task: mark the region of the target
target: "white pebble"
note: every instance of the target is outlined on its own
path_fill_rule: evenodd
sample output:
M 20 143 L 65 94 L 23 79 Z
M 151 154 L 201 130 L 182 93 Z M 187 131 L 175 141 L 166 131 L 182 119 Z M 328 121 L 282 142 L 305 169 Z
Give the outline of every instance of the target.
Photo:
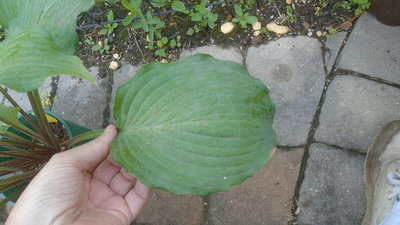
M 120 59 L 120 55 L 118 53 L 114 53 L 116 54 L 113 54 L 113 58 L 117 60 Z
M 260 30 L 257 30 L 253 32 L 253 36 L 256 37 L 260 35 L 261 34 Z
M 230 22 L 227 22 L 221 25 L 221 31 L 223 34 L 227 34 L 231 32 L 232 32 L 233 28 L 234 28 L 234 24 Z
M 257 23 L 256 21 L 253 25 L 252 23 L 252 28 L 254 31 L 258 31 L 261 30 L 262 24 L 261 23 L 257 21 Z
M 118 62 L 114 61 L 112 61 L 109 66 L 109 69 L 115 70 L 118 69 L 119 65 Z

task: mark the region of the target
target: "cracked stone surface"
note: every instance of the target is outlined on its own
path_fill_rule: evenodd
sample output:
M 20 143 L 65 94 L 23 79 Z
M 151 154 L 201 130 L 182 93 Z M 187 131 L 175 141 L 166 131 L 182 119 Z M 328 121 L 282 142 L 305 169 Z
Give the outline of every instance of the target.
M 325 45 L 326 50 L 325 55 L 325 61 L 327 68 L 327 69 L 328 74 L 331 70 L 333 66 L 338 55 L 340 49 L 347 34 L 347 32 L 338 32 L 338 33 L 327 38 Z
M 234 224 L 243 225 L 248 224 L 267 225 L 271 224 L 278 225 L 286 225 L 291 216 L 291 205 L 297 182 L 297 180 L 304 152 L 304 149 L 292 149 L 290 150 L 277 150 L 273 155 L 269 162 L 255 175 L 240 185 L 230 190 L 213 194 L 209 196 L 210 201 L 209 218 L 210 224 L 215 225 L 230 225 Z
M 56 95 L 56 100 L 53 105 L 52 110 L 59 114 L 65 119 L 72 122 L 91 129 L 98 129 L 103 128 L 103 124 L 105 119 L 105 113 L 108 108 L 109 94 L 108 89 L 109 91 L 110 78 L 106 77 L 102 79 L 98 75 L 99 71 L 98 67 L 91 67 L 89 70 L 93 77 L 97 78 L 98 85 L 92 84 L 84 80 L 75 77 L 67 76 L 60 76 L 58 83 L 58 87 Z
M 199 47 L 194 49 L 184 50 L 180 55 L 180 57 L 185 57 L 193 55 L 198 53 L 202 53 L 211 55 L 217 59 L 222 60 L 227 60 L 235 62 L 241 64 L 243 64 L 243 57 L 241 53 L 240 53 L 238 49 L 232 47 L 230 48 L 223 48 L 216 46 L 202 46 L 204 47 Z
M 335 225 L 348 225 L 361 224 L 364 214 L 366 204 L 364 188 L 363 171 L 365 156 L 358 154 L 348 152 L 321 144 L 314 144 L 310 147 L 304 179 L 300 188 L 299 199 L 300 214 L 298 216 L 298 222 L 302 225 L 320 225 L 324 224 Z
M 337 76 L 330 85 L 325 96 L 325 101 L 321 109 L 320 122 L 315 134 L 315 139 L 318 141 L 342 147 L 356 149 L 366 152 L 373 139 L 380 129 L 382 127 L 391 120 L 400 119 L 400 89 L 380 83 L 352 76 Z
M 270 91 L 270 95 L 276 105 L 276 112 L 274 120 L 273 127 L 277 133 L 278 145 L 289 146 L 296 146 L 305 144 L 308 136 L 309 129 L 321 96 L 325 79 L 325 75 L 320 42 L 315 39 L 302 36 L 292 37 L 282 38 L 276 41 L 272 41 L 266 45 L 262 45 L 258 47 L 250 47 L 248 51 L 246 62 L 250 74 L 261 79 L 266 84 Z
M 20 107 L 26 111 L 29 110 L 31 110 L 31 105 L 30 105 L 28 97 L 26 93 L 23 93 L 15 91 L 11 89 L 8 89 L 7 92 L 19 105 Z M 50 78 L 48 78 L 43 85 L 39 88 L 39 92 L 40 94 L 45 93 L 51 93 L 52 91 L 52 79 Z M 3 103 L 7 106 L 11 106 L 12 105 L 6 98 Z
M 358 21 L 343 51 L 338 67 L 366 74 L 371 76 L 380 78 L 395 82 L 400 83 L 400 26 L 395 27 L 382 24 L 376 20 L 376 18 L 369 14 L 364 14 Z

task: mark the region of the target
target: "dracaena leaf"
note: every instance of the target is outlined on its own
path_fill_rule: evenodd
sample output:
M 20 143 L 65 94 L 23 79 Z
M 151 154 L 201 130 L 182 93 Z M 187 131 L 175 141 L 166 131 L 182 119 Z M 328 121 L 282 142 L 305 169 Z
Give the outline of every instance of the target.
M 126 84 L 118 88 L 113 113 L 119 132 L 111 147 L 113 158 L 129 172 L 135 174 L 140 181 L 151 187 L 164 189 L 173 193 L 181 194 L 190 193 L 201 195 L 228 189 L 251 176 L 267 162 L 271 151 L 275 143 L 275 134 L 272 128 L 272 122 L 275 109 L 268 90 L 261 81 L 250 76 L 244 67 L 236 63 L 217 60 L 208 55 L 199 54 L 171 64 L 152 63 L 145 66 Z

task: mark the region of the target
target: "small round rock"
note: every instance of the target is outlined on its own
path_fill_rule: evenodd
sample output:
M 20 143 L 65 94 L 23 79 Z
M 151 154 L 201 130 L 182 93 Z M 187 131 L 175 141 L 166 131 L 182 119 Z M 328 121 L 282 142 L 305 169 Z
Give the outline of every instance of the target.
M 256 37 L 260 35 L 261 33 L 261 31 L 259 30 L 257 30 L 253 32 L 253 36 Z
M 117 60 L 120 59 L 120 55 L 118 53 L 114 53 L 113 56 L 113 58 Z
M 223 34 L 227 34 L 231 32 L 232 32 L 233 28 L 234 28 L 234 24 L 230 22 L 227 22 L 221 25 L 221 31 Z
M 280 35 L 289 32 L 289 27 L 276 24 L 276 23 L 273 22 L 266 25 L 267 30 L 275 33 Z
M 316 30 L 316 35 L 317 37 L 321 37 L 323 35 L 322 31 L 318 30 L 317 32 Z
M 112 61 L 109 66 L 109 69 L 115 70 L 119 68 L 119 66 L 118 62 L 114 61 Z
M 254 31 L 258 31 L 261 30 L 262 24 L 261 23 L 257 21 L 258 22 L 256 22 L 252 24 L 252 28 Z

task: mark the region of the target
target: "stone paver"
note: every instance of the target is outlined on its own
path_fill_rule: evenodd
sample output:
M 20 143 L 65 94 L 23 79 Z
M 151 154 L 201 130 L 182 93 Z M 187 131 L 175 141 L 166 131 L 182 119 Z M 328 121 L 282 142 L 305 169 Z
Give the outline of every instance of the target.
M 180 57 L 185 57 L 193 55 L 198 53 L 202 53 L 211 55 L 217 59 L 222 60 L 227 60 L 235 62 L 241 64 L 243 64 L 243 57 L 239 50 L 235 48 L 223 48 L 216 46 L 202 46 L 204 47 L 199 47 L 194 49 L 184 50 L 180 55 Z
M 26 93 L 17 92 L 11 89 L 8 89 L 7 92 L 19 105 L 20 107 L 26 111 L 32 109 L 31 105 L 30 105 L 28 97 Z M 39 93 L 51 93 L 52 91 L 52 79 L 50 78 L 48 78 L 45 82 L 39 89 Z M 3 103 L 7 106 L 11 106 L 12 105 L 6 98 Z
M 326 63 L 328 73 L 330 72 L 333 66 L 338 55 L 340 49 L 347 34 L 346 32 L 338 32 L 337 34 L 331 35 L 331 36 L 327 38 L 325 45 L 325 65 Z
M 319 126 L 316 131 L 315 138 L 318 141 L 347 148 L 352 148 L 366 151 L 372 140 L 382 126 L 391 120 L 400 119 L 400 89 L 376 82 L 352 76 L 337 76 L 333 81 L 329 87 L 322 107 Z
M 365 13 L 358 21 L 342 53 L 338 67 L 362 73 L 395 82 L 400 83 L 400 27 L 387 26 L 380 23 L 371 15 Z
M 263 80 L 269 89 L 271 98 L 273 99 L 276 105 L 276 111 L 273 126 L 277 133 L 278 145 L 291 146 L 296 146 L 305 144 L 307 139 L 310 126 L 320 99 L 324 84 L 325 78 L 324 66 L 322 58 L 321 45 L 318 40 L 302 36 L 283 38 L 258 47 L 250 47 L 248 51 L 246 62 L 250 74 Z
M 212 194 L 210 197 L 210 207 L 209 216 L 210 224 L 215 225 L 264 225 L 286 225 L 291 216 L 291 204 L 295 191 L 298 176 L 304 152 L 304 149 L 294 149 L 292 150 L 279 150 L 275 152 L 273 156 L 264 168 L 260 170 L 257 174 L 240 185 L 228 191 Z
M 152 190 L 150 195 L 149 200 L 145 208 L 140 215 L 134 224 L 141 225 L 141 224 L 152 225 L 202 225 L 204 220 L 205 212 L 205 203 L 203 198 L 197 196 L 191 195 L 176 195 L 160 190 Z
M 121 66 L 118 70 L 114 71 L 113 89 L 112 91 L 110 105 L 110 123 L 112 124 L 115 122 L 112 116 L 112 111 L 113 109 L 115 96 L 117 88 L 122 85 L 129 81 L 138 71 L 140 68 L 140 66 L 135 66 L 128 64 L 125 62 L 120 62 Z
M 102 80 L 98 75 L 99 71 L 98 67 L 93 67 L 88 70 L 91 72 L 92 76 L 97 78 L 98 85 L 92 84 L 84 80 L 75 77 L 67 76 L 60 76 L 58 83 L 58 88 L 56 94 L 56 100 L 53 105 L 52 110 L 59 114 L 65 119 L 90 129 L 98 129 L 103 128 L 104 118 L 105 113 L 108 109 L 110 82 L 107 76 Z
M 313 144 L 310 148 L 304 179 L 300 189 L 299 200 L 300 213 L 297 218 L 300 225 L 352 225 L 361 224 L 366 204 L 364 189 L 363 174 L 363 169 L 365 156 L 347 152 L 321 144 Z

